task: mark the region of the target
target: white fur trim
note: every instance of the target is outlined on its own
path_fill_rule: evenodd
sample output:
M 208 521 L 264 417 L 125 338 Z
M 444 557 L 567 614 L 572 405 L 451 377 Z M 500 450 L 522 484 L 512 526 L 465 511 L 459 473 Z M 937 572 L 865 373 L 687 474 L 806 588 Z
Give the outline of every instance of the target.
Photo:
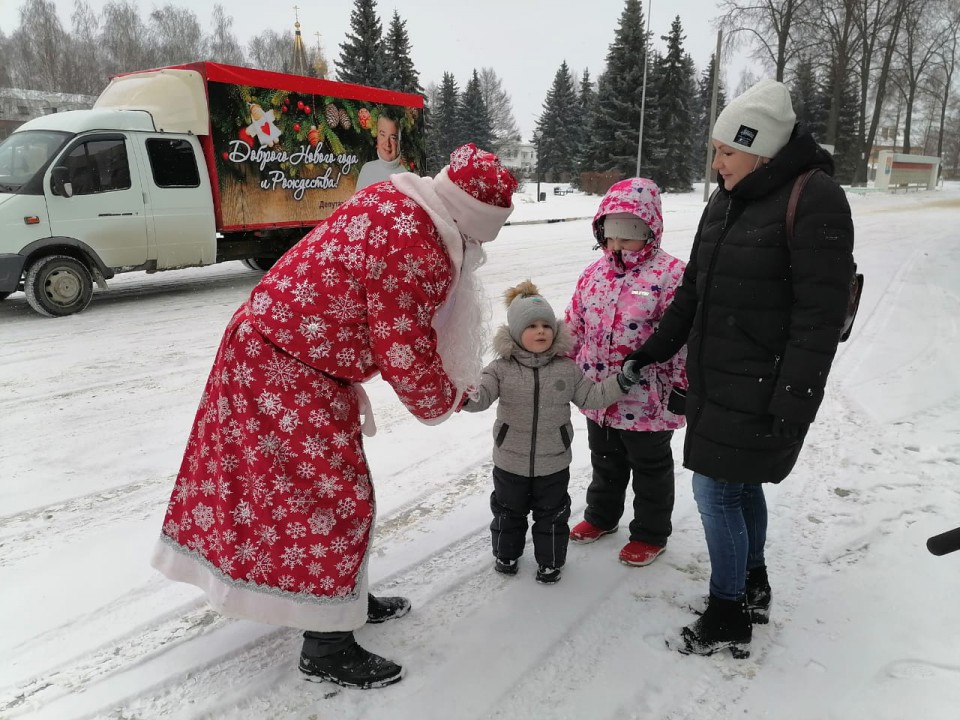
M 448 165 L 436 176 L 435 183 L 436 191 L 445 204 L 461 233 L 482 243 L 494 240 L 514 209 L 513 203 L 507 208 L 490 205 L 479 200 L 462 189 L 451 180 L 447 172 Z
M 479 385 L 483 364 L 482 354 L 486 344 L 486 334 L 490 313 L 490 309 L 476 272 L 486 259 L 483 250 L 478 242 L 465 242 L 447 206 L 439 196 L 435 179 L 408 173 L 391 176 L 391 181 L 400 192 L 414 200 L 430 216 L 451 259 L 453 280 L 446 300 L 434 316 L 432 325 L 438 336 L 438 351 L 445 371 L 457 390 L 454 404 L 444 415 L 430 420 L 421 420 L 424 424 L 433 425 L 444 421 L 456 410 L 466 389 Z
M 359 577 L 355 598 L 316 598 L 316 602 L 297 601 L 297 594 L 284 592 L 270 588 L 259 590 L 242 587 L 251 584 L 230 579 L 215 568 L 203 562 L 165 536 L 161 536 L 156 545 L 150 564 L 171 580 L 191 584 L 203 590 L 211 606 L 224 616 L 269 624 L 322 632 L 352 631 L 366 624 L 368 584 L 365 562 Z

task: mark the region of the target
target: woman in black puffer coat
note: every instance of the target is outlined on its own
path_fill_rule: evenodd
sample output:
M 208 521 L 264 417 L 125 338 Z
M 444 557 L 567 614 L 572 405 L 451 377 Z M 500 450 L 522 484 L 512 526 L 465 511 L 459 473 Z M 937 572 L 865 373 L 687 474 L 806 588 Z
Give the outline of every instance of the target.
M 761 483 L 783 481 L 798 458 L 808 426 L 816 417 L 845 317 L 853 263 L 853 224 L 845 193 L 833 179 L 833 160 L 795 120 L 788 91 L 781 83 L 765 79 L 734 100 L 719 116 L 712 132 L 719 186 L 703 213 L 682 284 L 655 334 L 629 358 L 643 364 L 668 360 L 686 343 L 688 380 L 684 466 L 694 471 L 694 493 L 703 522 L 711 563 L 710 599 L 702 617 L 682 633 L 680 652 L 705 654 L 730 646 L 736 656 L 747 652 L 753 622 L 767 622 L 771 595 L 764 560 L 767 513 Z M 787 241 L 786 211 L 795 180 L 809 169 L 818 169 L 805 187 L 797 210 L 792 243 Z

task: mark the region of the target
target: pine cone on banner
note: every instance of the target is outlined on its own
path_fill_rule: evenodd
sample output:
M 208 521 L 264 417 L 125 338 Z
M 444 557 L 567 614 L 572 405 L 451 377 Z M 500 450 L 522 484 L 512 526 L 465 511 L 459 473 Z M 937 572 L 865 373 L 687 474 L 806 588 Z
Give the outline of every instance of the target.
M 343 129 L 350 129 L 352 125 L 350 118 L 348 114 L 344 109 L 339 109 L 339 120 L 340 124 Z
M 325 116 L 327 123 L 330 127 L 336 127 L 339 121 L 339 111 L 337 107 L 331 103 L 325 106 Z

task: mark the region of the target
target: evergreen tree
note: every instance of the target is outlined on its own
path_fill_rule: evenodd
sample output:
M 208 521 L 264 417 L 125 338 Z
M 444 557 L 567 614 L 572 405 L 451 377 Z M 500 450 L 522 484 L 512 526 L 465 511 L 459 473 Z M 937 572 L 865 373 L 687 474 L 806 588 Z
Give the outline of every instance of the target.
M 577 168 L 574 182 L 579 188 L 580 182 L 580 173 L 590 167 L 591 145 L 591 138 L 589 130 L 593 123 L 597 105 L 597 94 L 590 76 L 589 69 L 584 69 L 580 82 L 578 96 L 578 129 L 576 163 Z
M 714 78 L 716 71 L 716 55 L 712 53 L 707 67 L 702 73 L 698 82 L 698 97 L 696 111 L 696 120 L 693 126 L 692 144 L 693 152 L 694 177 L 701 177 L 706 164 L 708 151 L 711 161 L 713 156 L 710 142 L 711 118 L 710 114 L 711 108 Z M 721 75 L 720 83 L 717 90 L 717 98 L 716 115 L 726 106 L 724 83 Z
M 812 60 L 808 57 L 802 57 L 795 68 L 795 76 L 791 88 L 792 103 L 797 117 L 797 121 L 806 126 L 818 141 L 824 141 L 828 111 L 825 97 Z
M 419 82 L 419 75 L 410 56 L 410 44 L 406 28 L 406 21 L 401 20 L 399 13 L 395 9 L 384 44 L 388 70 L 383 86 L 401 92 L 422 95 L 424 91 Z
M 694 83 L 694 69 L 692 59 L 683 51 L 683 33 L 680 19 L 677 15 L 671 25 L 670 34 L 661 38 L 667 42 L 666 54 L 658 58 L 656 75 L 653 85 L 655 90 L 654 123 L 655 133 L 649 138 L 652 143 L 650 156 L 654 161 L 651 175 L 663 190 L 685 192 L 691 190 L 692 166 L 689 141 L 693 131 L 693 123 L 696 96 L 693 91 Z
M 493 136 L 489 113 L 483 97 L 478 71 L 474 69 L 473 74 L 466 87 L 460 100 L 459 110 L 460 128 L 462 142 L 472 142 L 479 148 L 489 151 L 493 148 Z
M 350 20 L 351 32 L 347 34 L 347 41 L 340 45 L 341 54 L 337 66 L 337 76 L 339 81 L 378 87 L 384 87 L 387 82 L 387 60 L 385 56 L 381 22 L 377 14 L 375 0 L 355 0 Z
M 438 170 L 448 163 L 450 155 L 454 149 L 458 146 L 463 135 L 460 128 L 459 101 L 459 90 L 454 77 L 450 72 L 444 72 L 436 100 L 431 109 L 428 117 L 429 125 L 428 129 L 430 137 L 428 144 L 434 149 L 433 154 L 429 159 L 429 164 L 432 169 Z
M 856 170 L 860 161 L 859 155 L 862 144 L 857 137 L 857 127 L 860 110 L 858 86 L 856 78 L 848 78 L 844 84 L 840 94 L 840 102 L 838 130 L 834 151 L 835 171 L 835 177 L 838 182 L 848 184 L 854 182 Z M 833 95 L 832 88 L 828 86 L 824 90 L 824 96 L 829 98 Z M 834 73 L 829 73 L 827 77 L 833 77 Z
M 648 44 L 644 28 L 643 15 L 640 0 L 626 0 L 613 43 L 609 46 L 605 70 L 598 83 L 598 108 L 592 128 L 591 170 L 603 171 L 614 169 L 626 176 L 634 175 L 636 168 L 638 134 L 640 125 L 643 70 Z M 650 147 L 648 143 L 644 143 L 645 150 Z
M 565 60 L 556 73 L 552 85 L 543 104 L 543 110 L 537 122 L 536 133 L 538 140 L 538 161 L 542 176 L 555 182 L 572 178 L 577 172 L 577 160 L 580 148 L 581 132 L 580 115 L 573 78 Z

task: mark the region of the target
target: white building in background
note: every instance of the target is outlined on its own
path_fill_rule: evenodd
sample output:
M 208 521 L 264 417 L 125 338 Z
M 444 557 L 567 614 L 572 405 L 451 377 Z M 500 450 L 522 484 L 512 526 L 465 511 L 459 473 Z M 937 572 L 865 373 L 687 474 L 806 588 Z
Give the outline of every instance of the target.
M 499 155 L 501 161 L 504 166 L 513 170 L 519 170 L 526 173 L 532 173 L 536 171 L 537 159 L 536 145 L 529 143 L 516 143 L 511 148 L 503 150 Z
M 92 108 L 97 96 L 61 93 L 14 88 L 0 88 L 0 139 L 4 138 L 26 121 L 41 116 L 63 111 Z

